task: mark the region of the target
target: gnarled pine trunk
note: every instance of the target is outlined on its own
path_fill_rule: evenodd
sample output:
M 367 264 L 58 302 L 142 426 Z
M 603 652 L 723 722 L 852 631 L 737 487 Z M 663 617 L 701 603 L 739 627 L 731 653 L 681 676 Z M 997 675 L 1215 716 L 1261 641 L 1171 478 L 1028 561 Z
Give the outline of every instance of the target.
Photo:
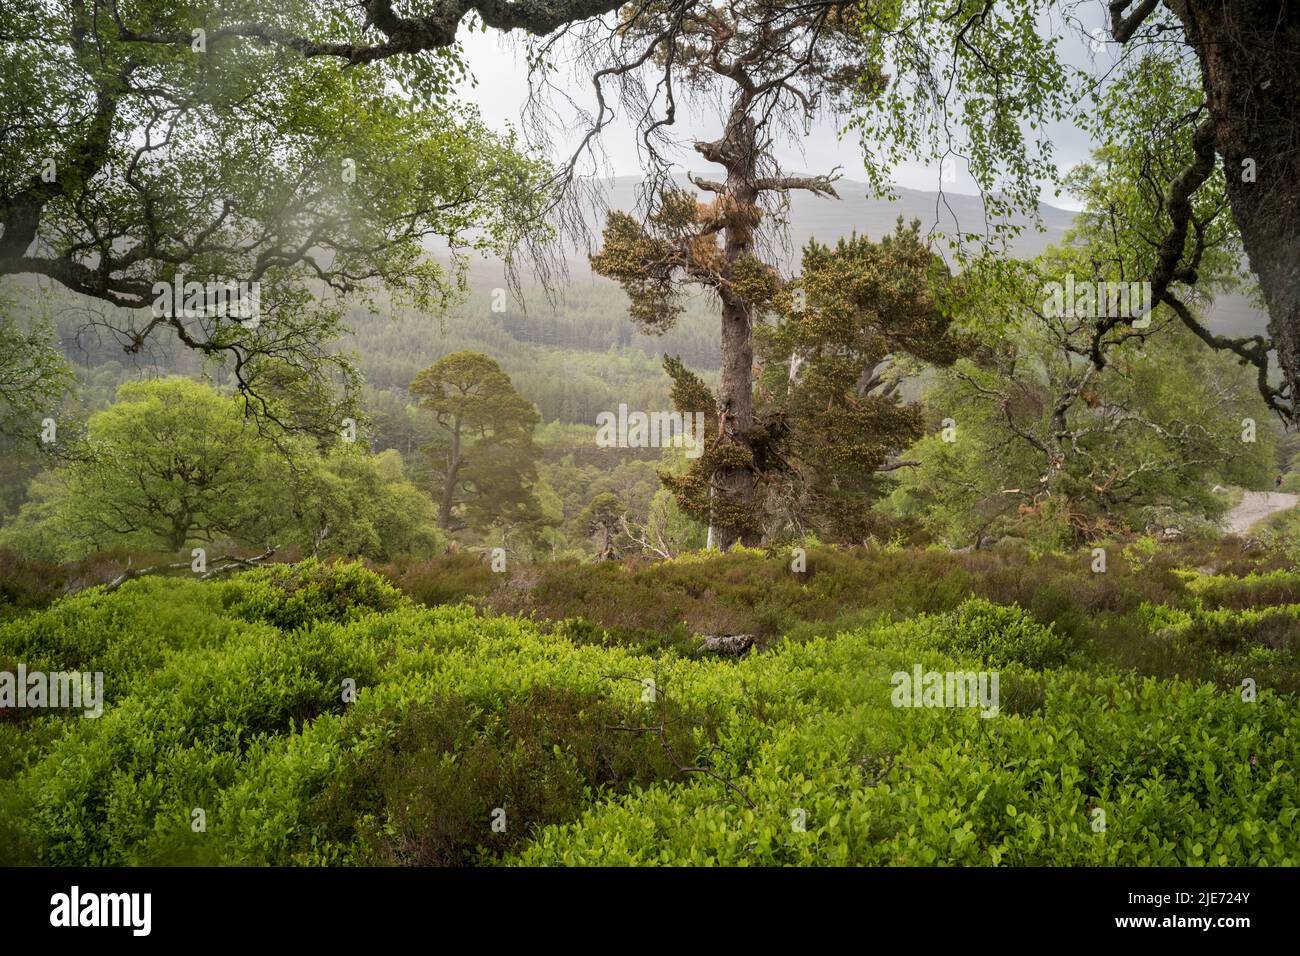
M 710 160 L 722 164 L 727 171 L 725 191 L 719 198 L 719 212 L 724 220 L 724 280 L 731 277 L 737 261 L 753 255 L 753 232 L 757 208 L 756 131 L 754 119 L 746 115 L 747 103 L 742 102 L 732 112 L 722 138 L 699 149 Z M 754 425 L 753 388 L 752 304 L 730 288 L 721 288 L 721 376 L 718 405 L 720 436 L 748 451 L 748 435 Z M 749 467 L 720 467 L 713 475 L 713 515 L 710 522 L 714 544 L 724 551 L 738 541 L 751 546 L 761 542 L 759 531 L 738 527 L 730 515 L 754 511 L 755 475 Z

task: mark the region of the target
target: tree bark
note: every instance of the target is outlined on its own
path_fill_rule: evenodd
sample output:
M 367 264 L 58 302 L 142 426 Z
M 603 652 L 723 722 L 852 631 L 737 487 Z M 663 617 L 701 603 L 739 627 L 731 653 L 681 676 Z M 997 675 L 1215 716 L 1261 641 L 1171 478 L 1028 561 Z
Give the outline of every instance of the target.
M 439 510 L 439 526 L 445 530 L 451 530 L 452 514 L 455 498 L 455 490 L 458 473 L 461 463 L 460 440 L 460 420 L 455 418 L 452 433 L 451 446 L 448 452 L 447 465 L 444 488 Z
M 178 521 L 173 521 L 173 526 L 167 538 L 169 550 L 174 553 L 182 550 L 188 536 L 188 525 L 181 527 Z
M 1227 194 L 1253 273 L 1257 276 L 1269 313 L 1268 331 L 1279 358 L 1293 419 L 1300 395 L 1300 4 L 1292 0 L 1246 0 L 1167 0 L 1199 58 L 1218 153 L 1224 158 Z
M 756 122 L 747 114 L 748 104 L 743 97 L 730 115 L 723 137 L 715 142 L 696 146 L 705 157 L 724 166 L 727 171 L 726 183 L 718 200 L 724 221 L 724 281 L 732 278 L 737 261 L 753 254 L 753 212 L 758 207 Z M 753 390 L 752 304 L 725 285 L 718 291 L 722 302 L 721 323 L 721 370 L 718 409 L 720 440 L 748 448 L 748 433 L 754 427 Z M 713 475 L 714 500 L 723 506 L 724 514 L 750 510 L 754 505 L 755 479 L 752 469 L 740 467 L 721 467 Z M 737 528 L 732 521 L 710 520 L 716 546 L 724 551 L 738 541 L 747 546 L 757 545 L 762 537 L 759 532 Z

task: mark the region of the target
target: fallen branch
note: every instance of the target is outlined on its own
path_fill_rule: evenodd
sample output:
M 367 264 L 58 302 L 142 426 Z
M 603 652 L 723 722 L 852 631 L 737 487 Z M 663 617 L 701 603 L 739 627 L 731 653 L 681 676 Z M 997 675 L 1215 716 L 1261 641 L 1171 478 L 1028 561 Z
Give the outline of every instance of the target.
M 212 567 L 198 576 L 198 580 L 205 580 L 237 569 L 255 567 L 275 554 L 278 548 L 271 547 L 261 554 L 250 558 L 243 558 L 233 555 L 225 555 L 214 559 Z M 192 562 L 185 561 L 154 565 L 135 569 L 131 568 L 128 559 L 128 566 L 122 573 L 103 587 L 106 593 L 115 591 L 128 581 L 147 575 L 172 570 L 179 570 L 192 567 Z

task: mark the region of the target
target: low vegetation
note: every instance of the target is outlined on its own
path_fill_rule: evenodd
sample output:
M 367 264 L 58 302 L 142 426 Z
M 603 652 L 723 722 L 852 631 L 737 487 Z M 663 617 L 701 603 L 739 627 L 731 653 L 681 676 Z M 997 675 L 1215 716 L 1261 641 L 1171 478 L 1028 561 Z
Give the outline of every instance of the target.
M 104 715 L 9 709 L 0 728 L 0 845 L 6 863 L 89 864 L 760 864 L 1255 865 L 1300 863 L 1296 619 L 1300 572 L 1242 572 L 1243 556 L 1218 555 L 1228 574 L 1175 567 L 1164 553 L 1140 573 L 1119 559 L 1106 574 L 1090 574 L 1086 555 L 1033 558 L 929 551 L 816 549 L 801 576 L 789 571 L 789 555 L 742 552 L 644 565 L 551 566 L 484 578 L 463 556 L 438 574 L 427 565 L 379 575 L 356 564 L 279 564 L 213 582 L 157 577 L 129 581 L 110 594 L 96 587 L 0 626 L 0 669 L 104 672 Z M 997 671 L 1001 710 L 991 719 L 972 709 L 892 706 L 892 675 L 923 671 Z M 736 660 L 701 653 L 700 633 L 756 630 L 763 648 Z M 537 604 L 533 619 L 502 614 L 512 600 Z

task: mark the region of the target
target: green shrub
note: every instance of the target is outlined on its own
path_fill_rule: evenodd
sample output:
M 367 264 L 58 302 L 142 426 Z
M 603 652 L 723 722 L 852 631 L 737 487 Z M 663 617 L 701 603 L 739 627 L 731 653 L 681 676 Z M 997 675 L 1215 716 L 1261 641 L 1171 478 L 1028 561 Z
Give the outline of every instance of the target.
M 608 796 L 634 785 L 645 785 L 678 772 L 657 734 L 615 729 L 639 725 L 645 716 L 630 708 L 617 709 L 598 696 L 547 689 L 489 711 L 461 697 L 444 697 L 410 708 L 387 729 L 383 746 L 348 760 L 308 812 L 319 838 L 338 846 L 341 857 L 360 864 L 461 865 L 480 862 L 525 842 L 539 826 L 576 819 L 587 800 L 597 794 Z M 682 713 L 669 712 L 670 745 L 692 759 L 695 747 Z
M 1067 650 L 1064 643 L 1051 627 L 1041 625 L 1029 614 L 1017 606 L 1001 606 L 980 598 L 971 598 L 964 602 L 951 614 L 939 619 L 935 628 L 940 635 L 939 648 L 958 655 L 972 654 L 987 666 L 996 667 L 1020 664 L 1039 669 L 1063 663 Z
M 493 600 L 551 600 L 534 621 L 461 605 L 422 608 L 358 564 L 263 568 L 228 581 L 136 580 L 112 594 L 90 591 L 0 626 L 0 660 L 105 670 L 110 703 L 101 719 L 45 715 L 0 723 L 0 862 L 59 864 L 354 864 L 1163 865 L 1294 865 L 1300 862 L 1300 731 L 1291 607 L 1212 608 L 1156 553 L 1143 576 L 1090 574 L 1084 555 L 1044 556 L 1026 576 L 1024 555 L 1012 550 L 972 555 L 816 550 L 805 576 L 792 575 L 783 557 L 735 553 L 651 566 L 562 564 L 528 570 Z M 969 669 L 974 661 L 1001 672 L 1001 713 L 892 706 L 891 674 L 920 664 L 927 670 Z M 744 625 L 762 628 L 764 648 L 736 661 L 692 656 L 677 646 L 695 632 Z M 1050 583 L 1056 616 L 1040 616 L 1031 598 L 1034 581 Z M 1131 674 L 1130 659 L 1163 675 L 1158 681 Z M 1258 684 L 1258 699 L 1242 699 L 1244 676 Z M 195 808 L 206 811 L 206 831 L 191 828 Z M 491 829 L 496 808 L 506 811 L 504 832 Z M 887 603 L 893 586 L 914 607 Z M 1094 811 L 1106 812 L 1106 830 L 1093 830 Z
M 1300 573 L 1290 570 L 1276 570 L 1266 573 L 1251 573 L 1241 577 L 1222 575 L 1197 575 L 1190 580 L 1190 588 L 1207 608 L 1228 608 L 1237 610 L 1279 604 L 1300 604 Z
M 1105 678 L 1058 671 L 1046 678 L 1041 705 L 1032 714 L 1002 716 L 991 721 L 947 711 L 880 707 L 870 702 L 779 726 L 759 750 L 739 783 L 756 804 L 722 800 L 703 782 L 656 785 L 590 808 L 577 823 L 547 827 L 513 858 L 526 865 L 936 865 L 1294 865 L 1300 855 L 1295 826 L 1300 813 L 1295 759 L 1300 721 L 1288 700 L 1263 695 L 1256 704 L 1185 684 Z M 1097 809 L 1104 811 L 1106 828 L 1094 829 Z
M 241 575 L 226 584 L 223 601 L 230 612 L 247 620 L 265 622 L 285 631 L 318 620 L 345 621 L 367 612 L 392 610 L 402 602 L 402 593 L 380 576 L 368 570 L 360 563 L 323 563 L 312 558 L 295 564 L 266 565 Z
M 153 838 L 188 828 L 193 808 L 215 808 L 217 793 L 234 780 L 242 761 L 270 738 L 290 735 L 324 713 L 342 711 L 342 681 L 349 677 L 362 685 L 374 679 L 377 666 L 368 648 L 354 644 L 337 625 L 324 624 L 283 634 L 264 625 L 244 625 L 237 641 L 220 648 L 203 648 L 171 659 L 132 694 L 97 719 L 80 720 L 45 758 L 35 763 L 20 780 L 32 826 L 42 837 L 42 861 L 48 864 L 111 865 L 151 862 Z
M 1280 650 L 1293 650 L 1300 646 L 1300 604 L 1287 607 L 1265 608 L 1255 610 L 1235 611 L 1224 608 L 1210 611 L 1195 610 L 1189 614 L 1186 623 L 1174 630 L 1182 643 L 1192 649 L 1205 648 L 1220 654 L 1234 654 L 1247 651 L 1253 644 Z
M 246 626 L 243 621 L 224 615 L 219 591 L 194 580 L 147 578 L 128 582 L 111 595 L 95 588 L 58 602 L 46 609 L 17 618 L 0 626 L 0 669 L 11 669 L 21 662 L 30 670 L 103 672 L 105 700 L 112 702 L 130 693 L 136 682 L 164 664 L 169 655 L 179 651 L 218 645 Z

